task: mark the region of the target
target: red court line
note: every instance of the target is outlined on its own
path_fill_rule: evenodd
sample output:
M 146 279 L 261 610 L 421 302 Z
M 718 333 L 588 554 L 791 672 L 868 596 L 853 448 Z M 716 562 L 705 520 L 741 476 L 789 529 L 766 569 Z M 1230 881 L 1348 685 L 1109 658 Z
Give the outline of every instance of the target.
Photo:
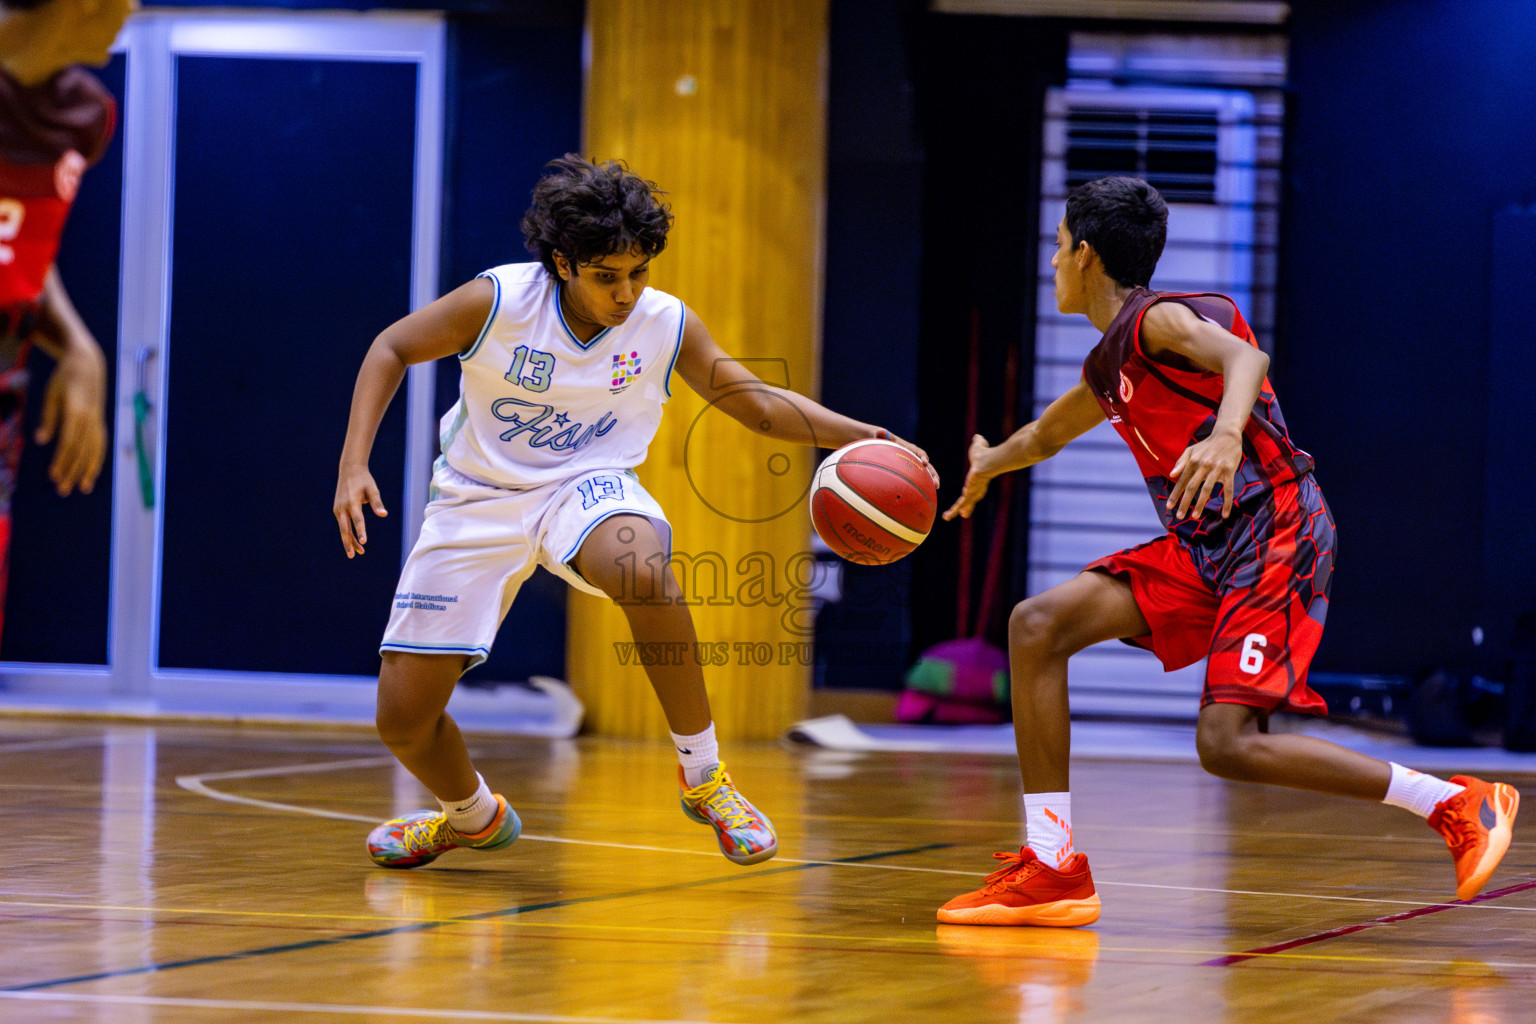
M 1257 957 L 1277 953 L 1373 928 L 1460 907 L 1468 906 L 1527 890 L 1536 889 L 1536 878 L 1525 882 L 1484 893 L 1467 900 L 1427 906 L 1357 924 L 1344 926 L 1282 943 L 1225 956 L 1202 962 L 1200 966 L 1232 966 Z

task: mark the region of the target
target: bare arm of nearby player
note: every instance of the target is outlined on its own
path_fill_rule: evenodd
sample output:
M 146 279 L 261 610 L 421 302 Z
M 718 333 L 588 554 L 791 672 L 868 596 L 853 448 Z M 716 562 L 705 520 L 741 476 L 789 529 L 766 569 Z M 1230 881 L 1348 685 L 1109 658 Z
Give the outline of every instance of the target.
M 477 278 L 392 324 L 377 336 L 365 357 L 355 385 L 348 426 L 341 456 L 333 510 L 348 559 L 363 553 L 367 538 L 362 505 L 370 505 L 377 516 L 388 514 L 367 464 L 379 424 L 409 366 L 465 352 L 478 339 L 495 301 L 495 286 L 489 279 Z
M 96 340 L 73 306 L 55 266 L 49 268 L 45 279 L 36 344 L 57 362 L 48 382 L 35 439 L 42 446 L 57 438 L 57 445 L 48 473 L 61 497 L 69 495 L 77 486 L 82 493 L 91 493 L 103 463 L 108 443 L 104 416 L 106 393 L 106 360 Z
M 1143 349 L 1151 358 L 1176 364 L 1180 357 L 1195 368 L 1223 375 L 1223 393 L 1211 435 L 1183 451 L 1169 477 L 1176 483 L 1165 505 L 1177 519 L 1187 516 L 1192 509 L 1203 509 L 1218 485 L 1222 487 L 1222 518 L 1229 516 L 1234 504 L 1235 474 L 1242 457 L 1242 433 L 1262 387 L 1269 364 L 1268 355 L 1178 302 L 1157 302 L 1143 316 L 1140 336 Z
M 1104 413 L 1085 381 L 1080 381 L 1050 404 L 1037 419 L 1027 424 L 995 446 L 990 446 L 979 433 L 972 438 L 968 454 L 969 467 L 960 496 L 943 515 L 943 519 L 968 518 L 985 494 L 992 479 L 1004 473 L 1023 469 L 1052 457 L 1069 442 L 1103 421 Z
M 720 347 L 692 309 L 686 311 L 686 322 L 675 368 L 679 376 L 701 397 L 754 432 L 793 443 L 834 449 L 863 438 L 890 439 L 911 451 L 928 470 L 937 487 L 938 478 L 924 450 L 884 429 L 841 415 L 796 392 L 765 383 Z

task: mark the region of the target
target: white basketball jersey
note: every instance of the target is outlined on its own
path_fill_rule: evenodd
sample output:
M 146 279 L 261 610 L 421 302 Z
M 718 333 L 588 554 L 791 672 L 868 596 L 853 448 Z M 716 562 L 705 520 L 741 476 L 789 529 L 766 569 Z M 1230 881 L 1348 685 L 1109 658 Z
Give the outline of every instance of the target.
M 441 445 L 447 463 L 464 475 L 499 487 L 522 488 L 540 485 L 598 468 L 628 469 L 640 465 L 659 426 L 663 405 L 670 395 L 669 379 L 681 342 L 685 306 L 678 298 L 652 288 L 645 289 L 627 320 L 582 344 L 567 326 L 559 305 L 560 280 L 537 262 L 499 266 L 481 274 L 496 285 L 494 308 L 474 346 L 460 356 L 462 374 L 459 400 L 441 420 Z

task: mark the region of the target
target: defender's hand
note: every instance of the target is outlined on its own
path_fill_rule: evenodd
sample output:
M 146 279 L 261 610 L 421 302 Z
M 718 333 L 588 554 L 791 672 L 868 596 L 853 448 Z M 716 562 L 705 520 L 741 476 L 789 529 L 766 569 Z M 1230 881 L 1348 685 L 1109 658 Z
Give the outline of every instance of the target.
M 1218 485 L 1222 488 L 1222 519 L 1228 518 L 1234 505 L 1235 474 L 1242 457 L 1241 436 L 1228 433 L 1214 434 L 1192 445 L 1183 452 L 1170 475 L 1176 484 L 1165 505 L 1175 520 L 1185 518 L 1193 510 L 1203 510 Z
M 991 480 L 998 474 L 988 468 L 989 455 L 993 450 L 981 434 L 973 435 L 968 452 L 968 468 L 961 494 L 954 504 L 942 516 L 948 522 L 957 516 L 968 519 L 979 502 L 985 495 Z
M 340 470 L 333 511 L 338 523 L 344 549 L 349 559 L 363 552 L 367 541 L 365 520 L 361 506 L 370 505 L 377 516 L 384 517 L 388 515 L 373 477 L 366 467 L 344 467 Z

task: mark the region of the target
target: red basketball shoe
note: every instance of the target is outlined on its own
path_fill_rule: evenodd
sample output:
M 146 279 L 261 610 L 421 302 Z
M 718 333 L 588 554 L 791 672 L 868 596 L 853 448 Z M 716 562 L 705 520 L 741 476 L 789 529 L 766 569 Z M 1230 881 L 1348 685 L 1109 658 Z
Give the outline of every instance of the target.
M 1503 783 L 1488 783 L 1474 777 L 1454 776 L 1448 781 L 1465 786 L 1463 791 L 1439 803 L 1428 817 L 1428 824 L 1444 837 L 1454 859 L 1457 881 L 1456 895 L 1459 900 L 1469 900 L 1482 889 L 1508 849 L 1512 836 L 1512 825 L 1518 811 L 1519 794 L 1513 787 Z
M 1086 856 L 1075 852 L 1060 869 L 1053 869 L 1040 860 L 1029 846 L 1023 846 L 1017 854 L 1002 852 L 993 855 L 1005 865 L 985 877 L 985 883 L 979 890 L 956 897 L 938 910 L 938 921 L 949 924 L 1079 927 L 1094 923 L 1100 916 L 1100 901 L 1095 891 Z

